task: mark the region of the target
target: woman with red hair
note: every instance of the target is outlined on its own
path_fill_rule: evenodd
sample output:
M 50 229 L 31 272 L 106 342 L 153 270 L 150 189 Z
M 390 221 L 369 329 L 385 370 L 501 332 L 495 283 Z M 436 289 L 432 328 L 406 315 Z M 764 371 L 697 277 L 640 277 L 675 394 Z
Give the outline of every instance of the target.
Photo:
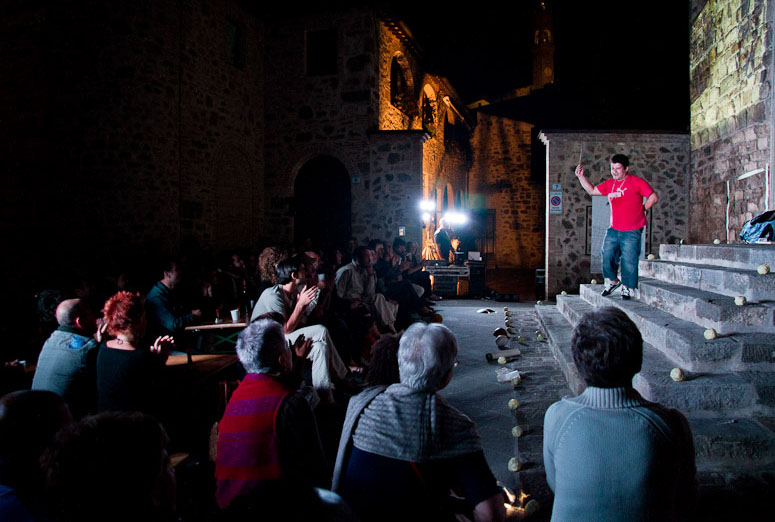
M 156 408 L 154 389 L 160 381 L 160 374 L 169 354 L 169 350 L 174 344 L 172 336 L 163 336 L 156 338 L 150 346 L 144 339 L 146 331 L 146 319 L 143 298 L 138 294 L 122 291 L 109 298 L 103 307 L 104 326 L 111 338 L 101 346 L 97 359 L 98 411 L 141 411 L 152 414 Z

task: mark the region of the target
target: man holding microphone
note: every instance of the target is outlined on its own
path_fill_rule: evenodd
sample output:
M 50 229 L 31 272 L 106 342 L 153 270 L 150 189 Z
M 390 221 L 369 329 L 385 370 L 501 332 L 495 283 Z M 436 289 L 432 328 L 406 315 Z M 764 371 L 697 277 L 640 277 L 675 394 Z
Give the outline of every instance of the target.
M 658 202 L 658 195 L 646 180 L 629 173 L 629 158 L 622 154 L 614 154 L 610 160 L 612 178 L 593 186 L 585 176 L 583 167 L 580 163 L 576 168 L 575 173 L 586 192 L 592 196 L 607 196 L 611 209 L 611 223 L 606 233 L 601 252 L 602 258 L 602 270 L 605 280 L 602 296 L 608 296 L 620 286 L 622 299 L 629 300 L 633 289 L 638 287 L 638 264 L 641 247 L 641 238 L 643 230 L 647 223 L 645 213 Z M 622 278 L 617 278 L 620 265 Z

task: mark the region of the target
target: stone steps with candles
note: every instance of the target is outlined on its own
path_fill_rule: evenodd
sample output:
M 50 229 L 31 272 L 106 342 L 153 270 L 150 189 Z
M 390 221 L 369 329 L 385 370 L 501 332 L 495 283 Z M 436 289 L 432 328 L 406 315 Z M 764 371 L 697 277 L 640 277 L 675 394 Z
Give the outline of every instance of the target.
M 736 245 L 660 245 L 660 259 L 640 261 L 641 280 L 632 300 L 622 300 L 618 291 L 606 298 L 600 295 L 604 285 L 581 285 L 579 295 L 557 296 L 557 306 L 537 306 L 536 310 L 553 354 L 560 364 L 572 391 L 580 393 L 585 385 L 573 363 L 570 342 L 573 327 L 585 312 L 604 306 L 614 306 L 624 311 L 635 322 L 644 338 L 643 369 L 633 378 L 633 385 L 645 398 L 682 411 L 691 424 L 699 470 L 721 470 L 739 477 L 775 465 L 775 274 L 759 274 L 756 269 L 764 263 L 775 270 L 775 245 Z M 670 377 L 670 370 L 680 367 L 688 377 L 678 383 Z M 709 340 L 703 336 L 707 327 L 717 331 L 717 338 Z M 733 300 L 740 295 L 746 298 L 747 304 L 738 307 Z

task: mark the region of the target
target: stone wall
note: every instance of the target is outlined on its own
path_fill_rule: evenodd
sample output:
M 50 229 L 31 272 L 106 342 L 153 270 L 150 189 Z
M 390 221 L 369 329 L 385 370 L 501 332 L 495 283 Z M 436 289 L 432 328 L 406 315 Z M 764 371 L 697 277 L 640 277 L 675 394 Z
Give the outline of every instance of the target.
M 771 162 L 772 101 L 771 92 L 773 27 L 771 22 L 773 6 L 771 0 L 708 0 L 704 2 L 693 2 L 690 50 L 691 98 L 691 147 L 692 177 L 690 196 L 693 211 L 690 217 L 690 239 L 694 242 L 710 242 L 715 238 L 726 239 L 727 181 L 730 181 L 730 207 L 729 238 L 736 242 L 743 223 L 765 209 L 765 174 L 761 173 L 740 181 L 734 180 L 745 173 L 764 168 Z
M 363 189 L 370 195 L 366 198 L 353 203 L 362 219 L 353 223 L 353 234 L 357 237 L 381 238 L 390 243 L 399 233 L 399 227 L 405 227 L 405 241 L 420 242 L 422 237 L 422 224 L 417 206 L 421 196 L 423 144 L 428 135 L 421 131 L 381 131 L 370 134 L 370 152 L 371 156 L 370 179 L 365 181 Z
M 319 155 L 329 155 L 339 160 L 346 168 L 350 177 L 361 181 L 351 185 L 353 225 L 361 231 L 357 237 L 360 241 L 371 235 L 371 231 L 358 227 L 365 222 L 364 208 L 355 203 L 370 198 L 370 146 L 367 132 L 377 127 L 377 47 L 376 20 L 367 9 L 332 14 L 318 13 L 314 15 L 272 19 L 267 22 L 265 57 L 265 81 L 266 85 L 265 114 L 267 129 L 265 144 L 266 179 L 265 188 L 267 205 L 265 214 L 266 226 L 263 231 L 267 240 L 285 242 L 293 240 L 293 211 L 294 183 L 296 175 L 306 162 Z M 337 42 L 336 73 L 329 75 L 307 76 L 305 60 L 306 52 L 305 45 L 307 32 L 321 30 L 335 30 Z
M 544 265 L 544 200 L 542 187 L 531 180 L 531 124 L 479 113 L 473 139 L 474 161 L 470 177 L 470 200 L 472 208 L 483 209 L 494 209 L 496 213 L 495 262 L 499 267 L 538 268 Z
M 253 239 L 261 210 L 263 84 L 258 50 L 262 43 L 262 25 L 233 2 L 190 0 L 182 2 L 56 2 L 37 9 L 17 5 L 14 17 L 4 18 L 3 70 L 14 70 L 19 84 L 4 83 L 2 125 L 12 138 L 6 153 L 14 190 L 2 196 L 2 228 L 8 227 L 10 242 L 26 257 L 42 261 L 57 258 L 60 265 L 86 267 L 90 264 L 125 265 L 134 253 L 177 250 L 186 238 L 193 237 L 205 247 L 222 248 Z M 238 21 L 246 54 L 241 68 L 229 63 L 226 34 L 228 20 Z
M 686 195 L 689 179 L 689 137 L 681 134 L 563 132 L 546 130 L 539 134 L 546 147 L 547 158 L 546 187 L 546 294 L 548 298 L 564 290 L 573 293 L 578 291 L 579 284 L 588 282 L 592 276 L 601 273 L 600 267 L 590 267 L 588 220 L 591 220 L 591 199 L 581 186 L 574 173 L 579 160 L 579 153 L 583 147 L 583 163 L 587 177 L 594 186 L 610 178 L 610 157 L 617 152 L 630 157 L 630 171 L 649 182 L 659 196 L 659 201 L 647 217 L 650 221 L 650 228 L 646 233 L 646 249 L 656 252 L 659 244 L 676 242 L 685 237 L 688 231 L 688 207 Z M 562 195 L 562 214 L 551 214 L 549 210 L 549 192 L 553 190 L 553 184 L 560 184 Z

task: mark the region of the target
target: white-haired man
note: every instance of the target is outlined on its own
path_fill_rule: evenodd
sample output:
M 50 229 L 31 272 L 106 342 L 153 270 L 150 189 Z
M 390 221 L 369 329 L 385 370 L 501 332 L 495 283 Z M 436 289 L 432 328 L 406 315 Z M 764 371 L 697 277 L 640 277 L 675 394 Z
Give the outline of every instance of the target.
M 215 475 L 217 486 L 216 498 L 220 507 L 228 507 L 234 500 L 249 495 L 269 480 L 289 478 L 311 486 L 328 487 L 326 465 L 315 418 L 308 401 L 287 382 L 294 365 L 294 354 L 288 344 L 281 323 L 263 318 L 255 321 L 240 333 L 236 347 L 237 355 L 247 374 L 232 395 L 219 426 Z M 308 355 L 311 341 L 294 344 L 295 355 L 302 360 Z

